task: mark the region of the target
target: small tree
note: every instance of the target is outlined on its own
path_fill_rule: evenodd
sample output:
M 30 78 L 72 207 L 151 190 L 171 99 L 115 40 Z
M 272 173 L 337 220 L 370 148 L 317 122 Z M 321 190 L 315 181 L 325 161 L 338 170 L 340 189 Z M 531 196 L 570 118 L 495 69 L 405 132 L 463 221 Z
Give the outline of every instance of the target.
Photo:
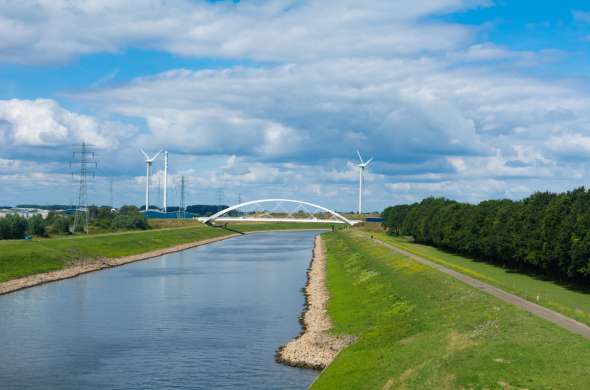
M 21 216 L 15 215 L 9 215 L 4 218 L 0 220 L 0 239 L 23 239 L 25 235 L 27 228 L 27 220 Z
M 47 233 L 45 225 L 45 220 L 41 217 L 42 216 L 37 214 L 29 219 L 27 222 L 28 222 L 28 234 L 45 237 L 47 236 Z
M 67 216 L 61 215 L 56 215 L 55 217 L 54 215 L 52 222 L 50 226 L 50 232 L 56 234 L 69 234 L 70 232 L 69 228 L 70 224 L 70 220 Z

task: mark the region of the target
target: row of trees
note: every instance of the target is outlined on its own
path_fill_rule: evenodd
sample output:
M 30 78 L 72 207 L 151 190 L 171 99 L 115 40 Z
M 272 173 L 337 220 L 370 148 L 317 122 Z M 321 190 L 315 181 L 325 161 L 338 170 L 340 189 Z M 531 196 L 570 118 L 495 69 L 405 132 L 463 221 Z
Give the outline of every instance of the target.
M 56 212 L 50 212 L 44 220 L 39 214 L 29 218 L 22 217 L 18 215 L 9 215 L 0 219 L 0 239 L 22 239 L 27 235 L 32 235 L 46 237 L 50 234 L 70 234 L 74 220 L 74 216 Z M 102 207 L 90 206 L 88 209 L 90 225 L 94 228 L 100 230 L 114 231 L 121 230 L 142 230 L 149 229 L 150 227 L 146 218 L 135 206 L 123 206 L 117 212 L 113 212 L 110 207 Z
M 47 219 L 43 219 L 40 215 L 37 215 L 27 218 L 17 215 L 9 215 L 3 218 L 0 218 L 0 239 L 21 239 L 28 235 L 33 235 L 45 237 L 48 236 L 48 231 L 59 234 L 69 232 L 69 223 L 68 218 L 64 216 L 54 215 L 51 212 Z
M 532 270 L 555 278 L 586 282 L 590 282 L 590 191 L 580 188 L 573 191 L 559 194 L 544 192 L 535 194 L 521 201 L 501 200 L 486 201 L 476 205 L 461 203 L 441 198 L 428 198 L 417 204 L 389 207 L 383 213 L 384 223 L 391 234 L 413 236 L 416 241 L 474 257 L 489 262 L 513 268 Z

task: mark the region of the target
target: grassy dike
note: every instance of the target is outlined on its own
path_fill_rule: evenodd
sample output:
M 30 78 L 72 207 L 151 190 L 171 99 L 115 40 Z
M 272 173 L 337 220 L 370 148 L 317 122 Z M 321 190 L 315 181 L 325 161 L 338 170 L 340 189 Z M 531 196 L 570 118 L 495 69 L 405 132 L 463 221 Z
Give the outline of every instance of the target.
M 312 389 L 352 388 L 382 389 L 413 388 L 454 389 L 458 388 L 491 389 L 543 388 L 566 389 L 590 388 L 590 343 L 582 338 L 466 285 L 444 274 L 406 258 L 370 241 L 364 233 L 351 231 L 324 234 L 327 250 L 327 282 L 330 295 L 328 309 L 336 333 L 357 335 L 357 342 L 343 351 L 313 384 Z
M 414 243 L 402 238 L 392 237 L 383 233 L 379 233 L 374 236 L 379 239 L 457 271 L 488 283 L 519 296 L 530 301 L 561 313 L 580 322 L 590 325 L 590 288 L 585 289 L 571 284 L 562 284 L 536 276 L 522 273 L 509 269 L 454 254 L 429 246 Z
M 238 232 L 297 229 L 310 229 L 329 228 L 330 225 L 288 223 L 279 224 L 256 223 L 258 224 L 240 224 L 230 225 L 228 229 L 214 228 L 202 225 L 174 228 L 139 231 L 54 238 L 47 239 L 21 240 L 0 240 L 0 283 L 13 279 L 45 272 L 60 270 L 68 266 L 101 258 L 115 258 L 133 255 L 187 243 L 229 235 Z

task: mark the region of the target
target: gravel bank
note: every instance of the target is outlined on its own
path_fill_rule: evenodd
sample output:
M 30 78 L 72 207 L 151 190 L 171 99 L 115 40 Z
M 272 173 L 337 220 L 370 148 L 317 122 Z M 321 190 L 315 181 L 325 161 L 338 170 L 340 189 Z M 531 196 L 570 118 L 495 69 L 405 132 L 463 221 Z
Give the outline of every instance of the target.
M 326 307 L 329 299 L 329 295 L 325 284 L 326 274 L 326 260 L 324 244 L 321 238 L 316 236 L 312 261 L 308 273 L 308 280 L 305 289 L 306 305 L 301 320 L 303 331 L 298 337 L 281 347 L 277 352 L 277 361 L 292 366 L 319 369 L 323 369 L 331 363 L 340 351 L 356 340 L 353 336 L 335 336 L 330 334 L 331 324 Z
M 238 236 L 240 234 L 232 234 L 226 236 L 218 237 L 174 246 L 162 249 L 124 257 L 109 259 L 110 258 L 96 259 L 68 267 L 61 270 L 33 275 L 0 283 L 0 295 L 5 294 L 26 288 L 46 283 L 75 277 L 82 274 L 122 265 L 159 256 L 170 253 L 181 251 L 187 249 Z

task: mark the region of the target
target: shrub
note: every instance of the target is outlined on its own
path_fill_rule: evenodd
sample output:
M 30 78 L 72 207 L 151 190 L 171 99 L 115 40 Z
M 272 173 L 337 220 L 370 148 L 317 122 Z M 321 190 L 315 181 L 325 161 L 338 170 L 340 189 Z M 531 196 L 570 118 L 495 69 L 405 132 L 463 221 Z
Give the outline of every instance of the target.
M 42 215 L 36 215 L 28 219 L 28 228 L 27 230 L 28 234 L 33 235 L 45 237 L 47 236 L 47 233 L 45 225 L 45 220 L 40 216 Z
M 116 230 L 144 230 L 149 229 L 149 225 L 147 220 L 144 215 L 136 211 L 137 212 L 132 213 L 120 214 L 114 217 L 111 224 L 111 229 Z
M 49 230 L 51 234 L 69 234 L 70 232 L 69 227 L 70 229 L 70 218 L 66 216 L 62 215 L 57 215 L 52 218 Z
M 0 220 L 0 239 L 23 239 L 27 230 L 28 225 L 27 220 L 23 217 L 16 215 L 8 215 Z

